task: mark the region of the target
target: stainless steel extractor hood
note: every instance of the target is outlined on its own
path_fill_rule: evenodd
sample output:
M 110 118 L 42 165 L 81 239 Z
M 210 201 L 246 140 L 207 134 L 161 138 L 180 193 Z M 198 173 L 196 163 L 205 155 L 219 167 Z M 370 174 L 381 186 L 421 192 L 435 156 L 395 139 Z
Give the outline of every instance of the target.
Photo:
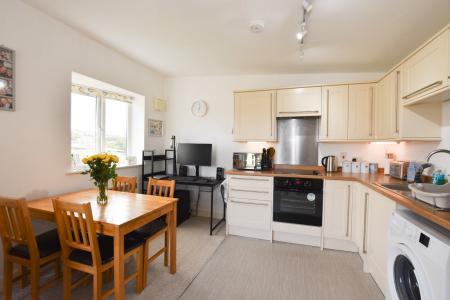
M 275 164 L 305 165 L 318 165 L 318 118 L 302 118 L 282 118 L 277 120 L 278 132 L 277 130 L 278 140 L 276 148 Z

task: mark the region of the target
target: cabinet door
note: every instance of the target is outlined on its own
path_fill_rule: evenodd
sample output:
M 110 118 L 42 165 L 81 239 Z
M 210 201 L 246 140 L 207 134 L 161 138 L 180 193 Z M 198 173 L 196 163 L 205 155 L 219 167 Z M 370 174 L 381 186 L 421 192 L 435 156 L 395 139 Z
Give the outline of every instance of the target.
M 376 116 L 375 120 L 376 128 L 376 138 L 385 140 L 390 139 L 397 139 L 399 135 L 399 92 L 400 84 L 399 80 L 400 72 L 398 69 L 389 74 L 378 83 L 376 89 Z
M 313 116 L 320 116 L 321 112 L 321 87 L 308 87 L 310 88 L 305 88 L 287 89 L 277 90 L 277 117 L 290 117 Z
M 227 206 L 227 225 L 235 226 L 252 229 L 267 231 L 271 229 L 271 221 L 272 217 L 271 213 L 272 211 L 270 202 L 266 201 L 259 201 L 230 198 L 229 198 Z
M 322 88 L 322 108 L 321 129 L 320 140 L 347 140 L 348 136 L 348 85 L 341 85 L 337 86 L 326 86 Z
M 403 85 L 402 92 L 403 104 L 411 103 L 423 98 L 427 95 L 448 85 L 449 47 L 448 43 L 449 37 L 447 32 L 439 36 L 419 51 L 404 63 L 403 67 L 402 80 Z
M 235 93 L 235 108 L 234 137 L 234 141 L 271 141 L 276 140 L 275 94 L 274 90 L 266 91 L 244 92 Z
M 357 245 L 359 253 L 364 262 L 365 259 L 365 255 L 367 251 L 367 228 L 368 210 L 367 212 L 369 197 L 369 191 L 366 187 L 361 184 L 357 183 L 353 183 L 352 190 L 352 241 Z
M 352 211 L 351 186 L 351 182 L 342 181 L 329 180 L 325 181 L 324 204 L 324 215 L 323 219 L 324 225 L 324 238 L 331 238 L 343 240 L 347 240 L 351 238 L 351 217 Z
M 356 84 L 349 86 L 349 105 L 348 128 L 348 139 L 355 140 L 369 140 L 374 138 L 374 104 L 375 106 L 374 90 L 375 84 Z
M 369 211 L 368 220 L 367 249 L 367 259 L 368 269 L 382 291 L 387 295 L 387 279 L 386 268 L 388 256 L 389 227 L 391 214 L 395 209 L 395 202 L 375 192 L 371 191 L 369 197 L 368 213 Z

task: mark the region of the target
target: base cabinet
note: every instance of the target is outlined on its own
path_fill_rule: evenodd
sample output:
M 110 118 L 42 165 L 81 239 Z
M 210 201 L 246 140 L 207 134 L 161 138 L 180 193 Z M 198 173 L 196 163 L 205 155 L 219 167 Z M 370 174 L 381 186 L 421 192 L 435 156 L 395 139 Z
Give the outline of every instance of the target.
M 367 211 L 368 211 L 367 224 L 367 257 L 366 261 L 367 265 L 367 269 L 370 273 L 384 294 L 388 295 L 387 272 L 388 252 L 389 230 L 390 218 L 395 208 L 395 202 L 375 192 L 371 191 L 370 190 L 369 195 Z
M 239 176 L 233 175 L 228 177 L 228 182 L 227 217 L 226 221 L 227 225 L 227 234 L 270 240 L 272 239 L 272 214 L 273 192 L 273 178 L 269 177 L 255 176 Z

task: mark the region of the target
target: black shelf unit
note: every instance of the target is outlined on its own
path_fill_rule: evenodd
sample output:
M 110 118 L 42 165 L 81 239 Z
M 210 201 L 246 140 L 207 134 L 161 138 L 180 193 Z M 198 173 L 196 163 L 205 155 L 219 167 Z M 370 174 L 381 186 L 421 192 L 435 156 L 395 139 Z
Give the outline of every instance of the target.
M 172 174 L 176 175 L 176 149 L 165 149 L 164 154 L 155 154 L 155 150 L 143 150 L 142 155 L 141 189 L 142 193 L 146 193 L 148 178 L 158 175 L 167 175 L 168 166 L 168 162 L 172 160 Z M 155 162 L 164 160 L 164 170 L 155 171 Z M 150 163 L 150 172 L 148 173 L 145 172 L 145 166 Z M 172 156 L 168 156 L 171 152 Z

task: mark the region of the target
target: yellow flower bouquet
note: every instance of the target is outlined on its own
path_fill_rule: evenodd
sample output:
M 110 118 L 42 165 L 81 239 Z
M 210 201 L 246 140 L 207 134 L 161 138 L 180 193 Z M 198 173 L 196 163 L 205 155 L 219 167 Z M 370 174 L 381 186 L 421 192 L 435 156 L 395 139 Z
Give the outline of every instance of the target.
M 119 162 L 119 158 L 115 155 L 104 153 L 95 154 L 85 158 L 81 161 L 85 164 L 89 166 L 89 170 L 82 172 L 82 174 L 89 174 L 91 178 L 94 182 L 94 185 L 97 186 L 99 193 L 97 197 L 97 203 L 101 205 L 106 205 L 108 200 L 107 193 L 108 181 L 117 177 L 116 170 L 117 163 Z

